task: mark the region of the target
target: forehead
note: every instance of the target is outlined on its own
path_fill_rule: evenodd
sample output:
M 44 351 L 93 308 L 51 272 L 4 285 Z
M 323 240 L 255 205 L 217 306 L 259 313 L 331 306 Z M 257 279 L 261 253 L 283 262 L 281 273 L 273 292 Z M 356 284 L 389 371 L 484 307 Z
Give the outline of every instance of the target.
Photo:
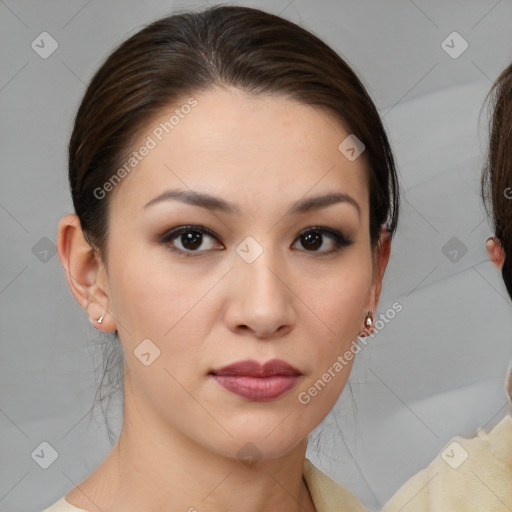
M 271 95 L 249 95 L 241 90 L 218 88 L 184 97 L 150 121 L 140 134 L 132 149 L 139 153 L 135 164 L 116 188 L 112 202 L 137 210 L 158 194 L 169 188 L 176 188 L 198 190 L 227 198 L 243 206 L 268 209 L 267 197 L 276 203 L 276 196 L 268 191 L 280 191 L 279 200 L 287 204 L 310 193 L 326 193 L 334 190 L 350 194 L 357 200 L 363 211 L 368 208 L 367 170 L 364 157 L 351 161 L 338 148 L 350 133 L 334 116 L 319 108 L 312 107 L 283 96 Z

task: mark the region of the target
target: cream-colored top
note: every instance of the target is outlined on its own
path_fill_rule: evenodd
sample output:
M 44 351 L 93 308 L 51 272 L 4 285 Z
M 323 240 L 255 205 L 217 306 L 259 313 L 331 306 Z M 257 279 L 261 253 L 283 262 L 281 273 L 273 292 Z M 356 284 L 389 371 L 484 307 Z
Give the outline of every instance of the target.
M 506 416 L 488 433 L 482 430 L 476 437 L 469 439 L 456 436 L 429 465 L 406 482 L 383 508 L 383 512 L 512 512 L 512 416 Z
M 356 497 L 343 487 L 334 481 L 313 465 L 309 459 L 305 458 L 303 469 L 303 475 L 307 485 L 317 512 L 365 512 L 365 509 Z M 64 496 L 48 508 L 42 512 L 84 512 L 84 509 L 78 508 L 68 503 Z

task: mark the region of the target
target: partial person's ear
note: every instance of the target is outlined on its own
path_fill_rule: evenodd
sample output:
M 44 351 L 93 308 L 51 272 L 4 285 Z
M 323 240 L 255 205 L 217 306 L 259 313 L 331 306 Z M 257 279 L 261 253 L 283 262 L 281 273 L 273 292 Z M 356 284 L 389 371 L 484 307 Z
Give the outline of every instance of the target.
M 502 247 L 500 242 L 496 236 L 490 236 L 486 241 L 486 248 L 489 258 L 494 264 L 497 268 L 501 270 L 505 259 L 505 253 Z
M 65 271 L 68 284 L 73 296 L 86 312 L 95 328 L 107 332 L 116 330 L 116 324 L 113 316 L 109 313 L 110 297 L 106 269 L 99 256 L 91 247 L 84 236 L 79 219 L 76 214 L 69 214 L 62 218 L 58 226 L 57 247 L 58 256 Z
M 383 226 L 379 238 L 375 252 L 372 284 L 369 309 L 375 311 L 377 308 L 379 302 L 384 274 L 387 266 L 390 255 L 391 243 L 391 237 L 387 227 Z
M 372 282 L 369 300 L 367 307 L 367 311 L 364 311 L 363 325 L 364 325 L 363 331 L 359 333 L 359 336 L 367 337 L 373 333 L 374 329 L 374 314 L 377 308 L 379 302 L 384 274 L 386 269 L 390 254 L 391 244 L 391 236 L 386 226 L 383 226 L 381 230 L 375 251 L 374 257 Z

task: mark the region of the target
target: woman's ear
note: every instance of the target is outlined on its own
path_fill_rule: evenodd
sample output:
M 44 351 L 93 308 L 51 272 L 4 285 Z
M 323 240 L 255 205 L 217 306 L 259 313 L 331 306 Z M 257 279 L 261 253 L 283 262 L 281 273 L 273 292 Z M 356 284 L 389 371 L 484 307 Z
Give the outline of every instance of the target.
M 68 284 L 71 291 L 76 300 L 86 311 L 90 320 L 97 329 L 107 332 L 116 330 L 116 324 L 114 318 L 109 312 L 110 300 L 106 270 L 97 252 L 93 250 L 84 237 L 79 218 L 74 214 L 69 214 L 62 218 L 58 226 L 57 247 L 58 256 L 65 271 Z
M 497 268 L 501 270 L 505 259 L 505 253 L 502 247 L 500 242 L 496 236 L 490 236 L 486 241 L 486 248 L 489 258 L 494 264 Z
M 376 311 L 379 302 L 383 279 L 390 255 L 391 243 L 391 236 L 386 227 L 382 227 L 381 231 L 375 252 L 373 268 L 373 274 L 370 300 L 371 302 L 368 308 L 370 310 Z

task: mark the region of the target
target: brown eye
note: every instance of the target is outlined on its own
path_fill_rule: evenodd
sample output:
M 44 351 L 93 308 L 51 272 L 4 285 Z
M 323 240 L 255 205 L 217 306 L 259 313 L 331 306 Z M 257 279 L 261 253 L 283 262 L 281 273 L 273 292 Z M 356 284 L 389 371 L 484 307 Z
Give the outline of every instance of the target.
M 299 235 L 298 239 L 304 249 L 308 252 L 313 252 L 321 254 L 329 254 L 340 250 L 344 247 L 351 245 L 353 242 L 341 232 L 330 228 L 320 227 L 314 227 L 316 228 L 311 228 Z M 323 250 L 318 250 L 323 246 L 325 246 L 325 241 L 326 239 L 331 241 L 327 245 L 328 248 Z
M 160 238 L 161 242 L 171 250 L 182 254 L 186 256 L 192 255 L 196 253 L 200 254 L 211 250 L 220 244 L 214 243 L 219 241 L 216 236 L 206 228 L 197 226 L 184 226 L 174 229 L 168 232 Z
M 312 232 L 302 236 L 302 242 L 303 246 L 309 250 L 316 250 L 322 246 L 323 239 L 321 234 L 317 232 Z
M 190 231 L 180 235 L 180 241 L 183 247 L 188 250 L 194 250 L 201 246 L 203 239 L 202 241 L 203 234 L 197 231 Z

